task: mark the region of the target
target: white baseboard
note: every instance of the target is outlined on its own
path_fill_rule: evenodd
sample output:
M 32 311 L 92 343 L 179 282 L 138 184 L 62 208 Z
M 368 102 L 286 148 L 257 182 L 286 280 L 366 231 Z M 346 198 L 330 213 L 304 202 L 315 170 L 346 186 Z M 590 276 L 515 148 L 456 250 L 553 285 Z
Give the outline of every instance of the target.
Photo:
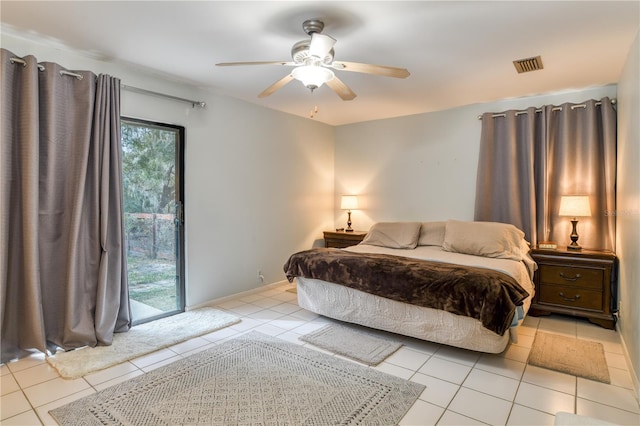
M 185 310 L 187 311 L 204 307 L 210 307 L 234 299 L 256 293 L 261 292 L 268 289 L 276 288 L 281 286 L 291 284 L 286 280 L 280 281 L 258 287 L 249 290 L 215 299 L 206 302 L 191 306 L 186 307 Z
M 620 338 L 623 348 L 624 355 L 628 370 L 630 374 L 633 383 L 634 391 L 634 395 L 637 401 L 640 403 L 640 384 L 637 373 L 634 368 L 634 366 L 630 359 L 629 352 L 628 348 L 622 334 L 620 334 Z

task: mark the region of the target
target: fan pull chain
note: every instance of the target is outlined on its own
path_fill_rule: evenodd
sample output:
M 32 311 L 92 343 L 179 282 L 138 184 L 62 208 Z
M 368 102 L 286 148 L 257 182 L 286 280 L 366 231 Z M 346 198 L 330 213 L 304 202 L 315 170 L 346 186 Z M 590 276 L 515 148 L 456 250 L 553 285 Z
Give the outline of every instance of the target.
M 312 111 L 310 113 L 310 118 L 314 118 L 315 114 L 319 113 L 318 112 L 318 106 L 316 105 Z

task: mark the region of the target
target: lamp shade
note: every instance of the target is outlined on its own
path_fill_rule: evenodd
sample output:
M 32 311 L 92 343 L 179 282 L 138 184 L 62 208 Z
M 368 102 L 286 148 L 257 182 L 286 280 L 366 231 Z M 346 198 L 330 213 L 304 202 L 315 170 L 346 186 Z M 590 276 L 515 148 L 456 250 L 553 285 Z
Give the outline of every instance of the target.
M 334 73 L 330 70 L 324 67 L 316 65 L 303 65 L 305 66 L 300 66 L 294 69 L 291 74 L 294 78 L 302 82 L 305 86 L 311 90 L 313 90 L 319 87 L 326 82 L 334 78 Z
M 581 217 L 579 216 L 586 217 L 591 216 L 591 212 L 589 198 L 588 196 L 562 196 L 560 204 L 559 214 L 560 216 Z
M 341 198 L 341 209 L 344 210 L 351 210 L 358 209 L 358 203 L 357 196 L 353 195 L 343 195 Z

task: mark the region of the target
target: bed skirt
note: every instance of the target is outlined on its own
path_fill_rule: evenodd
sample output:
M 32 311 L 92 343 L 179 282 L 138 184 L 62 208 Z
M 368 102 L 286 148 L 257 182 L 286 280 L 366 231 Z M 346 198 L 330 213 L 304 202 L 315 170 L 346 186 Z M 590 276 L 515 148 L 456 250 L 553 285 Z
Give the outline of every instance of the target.
M 366 326 L 424 340 L 476 351 L 490 353 L 502 353 L 510 341 L 517 342 L 517 326 L 511 327 L 508 332 L 501 336 L 483 327 L 480 321 L 469 317 L 461 316 L 438 310 L 408 304 L 377 296 L 336 284 L 320 280 L 297 277 L 298 306 L 315 313 L 339 320 Z M 531 298 L 524 300 L 524 312 L 528 312 Z

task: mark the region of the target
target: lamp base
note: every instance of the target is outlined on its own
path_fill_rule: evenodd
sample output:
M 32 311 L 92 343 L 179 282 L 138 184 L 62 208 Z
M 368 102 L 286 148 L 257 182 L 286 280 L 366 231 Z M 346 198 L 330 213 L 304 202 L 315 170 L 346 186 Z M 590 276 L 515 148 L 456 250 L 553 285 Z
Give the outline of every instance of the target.
M 347 225 L 348 225 L 346 229 L 345 228 L 345 232 L 352 232 L 355 230 L 350 226 L 352 225 L 351 218 L 351 212 L 352 211 L 348 210 L 348 218 Z
M 579 235 L 578 237 L 577 230 L 577 225 L 578 221 L 575 217 L 571 220 L 572 226 L 572 232 L 570 236 L 570 238 L 572 242 L 567 247 L 568 250 L 578 251 L 583 249 L 582 248 L 577 242 Z

